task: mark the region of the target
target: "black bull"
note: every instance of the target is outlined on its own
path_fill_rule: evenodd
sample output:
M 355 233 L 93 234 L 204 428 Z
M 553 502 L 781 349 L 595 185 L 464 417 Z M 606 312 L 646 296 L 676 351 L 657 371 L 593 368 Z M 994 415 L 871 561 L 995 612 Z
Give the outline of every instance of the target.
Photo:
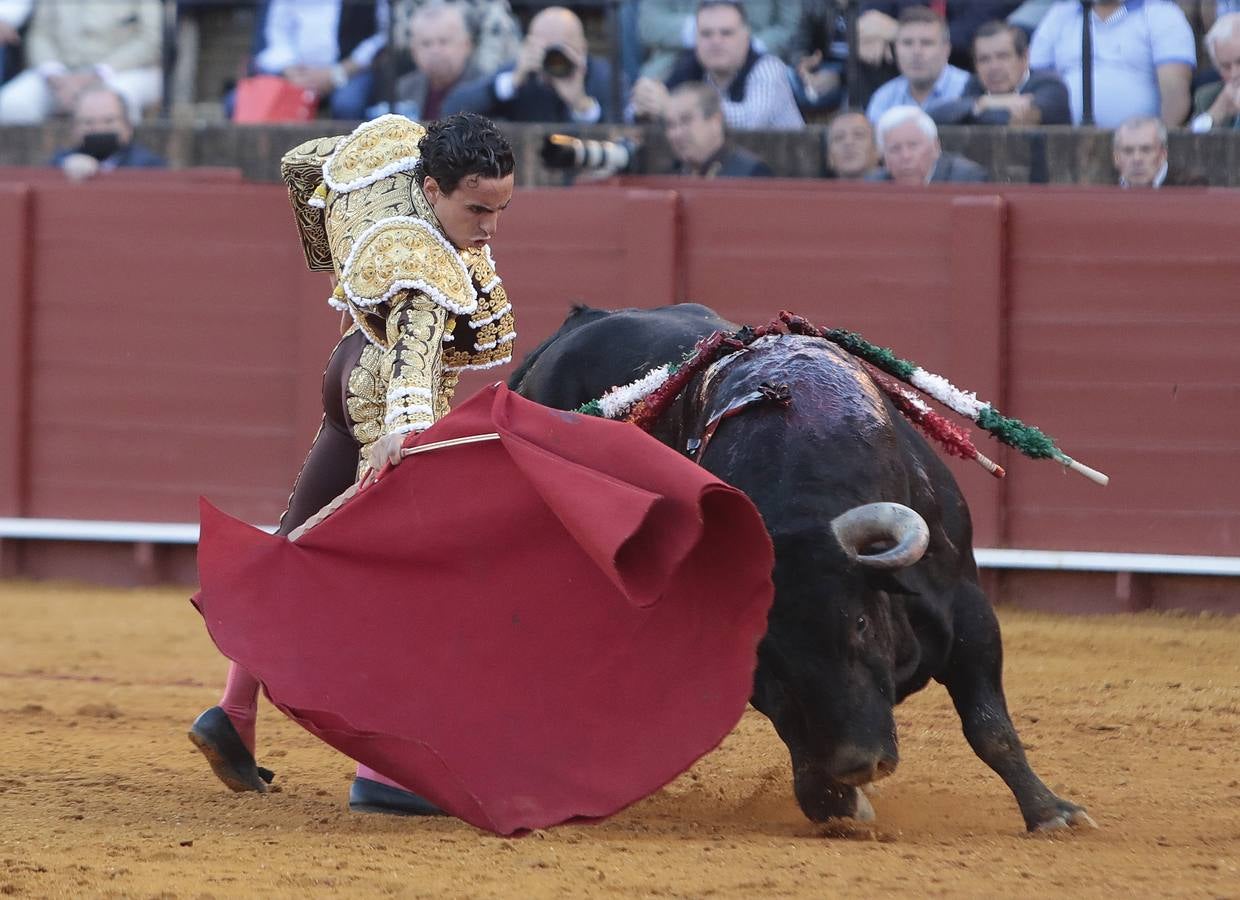
M 658 423 L 654 436 L 683 453 L 698 445 L 714 420 L 718 426 L 699 454 L 699 464 L 753 498 L 776 545 L 775 599 L 759 654 L 751 703 L 771 720 L 791 755 L 797 802 L 812 821 L 847 815 L 868 820 L 874 811 L 858 787 L 891 773 L 899 760 L 893 706 L 934 679 L 947 686 L 972 749 L 1010 786 L 1029 830 L 1093 823 L 1081 808 L 1054 795 L 1030 768 L 1006 707 L 1001 679 L 1002 651 L 998 623 L 978 583 L 969 513 L 955 480 L 936 454 L 879 392 L 854 358 L 819 338 L 784 336 L 762 338 L 707 377 L 697 376 Z M 554 336 L 528 356 L 511 379 L 511 386 L 529 399 L 560 409 L 573 409 L 661 363 L 679 361 L 700 339 L 716 330 L 737 330 L 706 307 L 688 304 L 660 309 L 606 311 L 577 307 Z M 759 403 L 720 421 L 719 415 L 762 386 L 788 386 L 786 401 Z M 921 543 L 898 532 L 909 518 L 921 529 Z

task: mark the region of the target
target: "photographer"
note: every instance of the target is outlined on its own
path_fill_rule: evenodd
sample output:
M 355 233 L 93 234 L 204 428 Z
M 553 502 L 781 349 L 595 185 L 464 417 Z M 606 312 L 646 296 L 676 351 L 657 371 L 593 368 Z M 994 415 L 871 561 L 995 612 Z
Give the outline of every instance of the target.
M 515 66 L 502 69 L 495 75 L 473 81 L 456 88 L 444 101 L 443 115 L 469 110 L 494 119 L 533 122 L 593 123 L 613 118 L 609 103 L 611 71 L 607 61 L 589 55 L 582 22 L 574 13 L 564 7 L 550 7 L 541 11 L 532 19 Z

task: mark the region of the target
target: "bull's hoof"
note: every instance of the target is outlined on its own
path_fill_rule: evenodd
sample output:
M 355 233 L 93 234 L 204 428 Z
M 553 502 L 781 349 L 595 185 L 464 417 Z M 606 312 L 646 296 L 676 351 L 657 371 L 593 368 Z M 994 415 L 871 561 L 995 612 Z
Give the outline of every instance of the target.
M 1028 830 L 1033 833 L 1045 833 L 1062 830 L 1066 828 L 1086 828 L 1099 829 L 1098 825 L 1088 814 L 1085 809 L 1067 801 L 1059 800 L 1052 809 L 1047 810 L 1046 815 L 1034 822 L 1028 823 Z
M 378 813 L 407 816 L 429 816 L 444 815 L 443 811 L 425 799 L 413 793 L 358 776 L 353 781 L 349 795 L 349 806 L 351 811 L 362 813 Z
M 257 765 L 253 756 L 247 748 L 226 714 L 219 706 L 204 711 L 192 724 L 188 734 L 190 741 L 203 753 L 216 776 L 232 790 L 237 792 L 250 791 L 265 793 L 274 777 L 274 773 Z

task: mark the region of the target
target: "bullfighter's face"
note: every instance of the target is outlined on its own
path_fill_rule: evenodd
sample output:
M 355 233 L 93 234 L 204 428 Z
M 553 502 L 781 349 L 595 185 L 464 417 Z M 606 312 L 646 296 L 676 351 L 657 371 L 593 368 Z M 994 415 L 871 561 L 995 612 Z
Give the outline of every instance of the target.
M 497 233 L 500 216 L 510 203 L 514 188 L 514 175 L 510 173 L 502 178 L 488 178 L 477 175 L 468 176 L 461 180 L 451 193 L 444 192 L 435 178 L 427 176 L 423 183 L 423 192 L 449 240 L 459 249 L 480 249 L 488 244 Z

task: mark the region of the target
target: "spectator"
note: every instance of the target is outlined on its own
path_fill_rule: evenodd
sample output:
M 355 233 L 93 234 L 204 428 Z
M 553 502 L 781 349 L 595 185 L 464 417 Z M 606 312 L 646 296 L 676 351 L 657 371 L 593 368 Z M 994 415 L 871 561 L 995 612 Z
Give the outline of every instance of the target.
M 1167 129 L 1164 123 L 1156 117 L 1138 116 L 1129 119 L 1119 125 L 1113 136 L 1113 161 L 1118 177 L 1118 184 L 1124 188 L 1158 188 L 1166 186 L 1202 186 L 1207 182 L 1200 175 L 1171 173 L 1168 162 Z
M 702 81 L 715 88 L 721 95 L 724 118 L 730 129 L 794 129 L 803 127 L 804 120 L 795 102 L 787 67 L 773 55 L 759 53 L 754 45 L 743 4 L 729 0 L 701 0 L 696 18 L 697 36 L 694 50 L 683 53 L 666 85 L 649 78 L 639 79 L 632 92 L 632 112 L 639 118 L 662 118 L 665 114 L 669 89 L 690 81 Z
M 415 70 L 400 78 L 395 87 L 395 112 L 417 121 L 432 121 L 440 118 L 444 101 L 456 86 L 478 78 L 482 74 L 474 59 L 474 49 L 463 7 L 456 4 L 435 2 L 418 7 L 410 19 L 410 51 Z M 368 110 L 368 115 L 375 115 L 388 110 L 380 108 Z
M 387 1 L 363 2 L 359 0 L 272 0 L 267 12 L 263 48 L 253 61 L 258 72 L 281 76 L 318 97 L 333 119 L 359 119 L 363 117 L 374 88 L 373 62 L 386 43 L 390 11 Z
M 872 174 L 878 167 L 879 154 L 873 125 L 862 112 L 843 112 L 832 119 L 827 130 L 827 156 L 828 176 L 840 180 L 861 180 Z
M 942 151 L 934 121 L 922 110 L 915 106 L 903 106 L 888 110 L 877 123 L 877 141 L 885 166 L 866 180 L 889 181 L 907 185 L 921 185 L 946 182 L 985 182 L 989 180 L 988 174 L 980 165 L 959 155 Z
M 27 69 L 0 88 L 0 124 L 39 123 L 50 115 L 70 114 L 78 94 L 87 87 L 102 82 L 117 90 L 126 100 L 130 118 L 136 120 L 144 108 L 158 102 L 163 91 L 160 63 L 162 12 L 160 0 L 113 0 L 89 4 L 76 0 L 40 0 L 34 7 L 25 42 Z
M 1201 133 L 1216 129 L 1240 129 L 1240 11 L 1219 17 L 1205 37 L 1205 44 L 1213 64 L 1222 80 L 1202 87 L 1197 92 L 1194 102 L 1195 116 L 1190 124 L 1193 132 Z
M 22 39 L 21 30 L 30 15 L 33 0 L 0 0 L 0 84 L 3 84 L 13 73 L 10 69 L 15 69 L 16 57 L 21 48 Z
M 960 97 L 969 79 L 968 73 L 949 64 L 950 46 L 947 24 L 940 15 L 924 7 L 910 5 L 901 12 L 895 43 L 896 64 L 901 74 L 880 87 L 871 98 L 867 108 L 867 115 L 875 124 L 891 108 L 910 105 L 924 108 Z
M 50 163 L 60 168 L 71 181 L 83 181 L 99 173 L 121 168 L 161 168 L 166 165 L 163 159 L 144 147 L 133 142 L 133 127 L 129 117 L 125 98 L 116 91 L 101 85 L 85 88 L 78 96 L 72 113 L 74 145 L 57 153 Z
M 521 45 L 521 29 L 508 0 L 450 0 L 451 4 L 461 9 L 474 47 L 472 65 L 480 73 L 492 73 L 515 61 Z M 392 7 L 394 37 L 398 49 L 412 51 L 411 37 L 416 33 L 414 21 L 419 11 L 426 6 L 440 3 L 444 0 L 393 0 Z
M 1025 126 L 1070 124 L 1070 112 L 1067 88 L 1053 71 L 1030 72 L 1027 35 L 1019 27 L 1003 22 L 990 22 L 979 29 L 975 37 L 973 51 L 976 73 L 969 81 L 961 98 L 936 105 L 926 110 L 937 124 L 976 124 Z
M 670 94 L 664 118 L 665 133 L 677 162 L 673 174 L 690 175 L 708 178 L 769 176 L 773 174 L 768 165 L 756 155 L 733 145 L 727 138 L 720 96 L 714 88 L 701 82 L 686 82 L 676 87 Z
M 972 63 L 967 54 L 977 31 L 983 23 L 1007 17 L 1020 5 L 1019 0 L 865 0 L 858 23 L 859 41 L 865 49 L 859 53 L 863 61 L 873 65 L 880 63 L 884 55 L 890 60 L 890 44 L 895 39 L 899 19 L 907 9 L 914 7 L 930 8 L 946 21 L 949 29 L 948 39 L 952 50 L 950 63 L 964 70 Z
M 848 56 L 847 18 L 840 0 L 806 0 L 802 5 L 802 18 L 790 49 L 790 58 L 796 61 L 796 96 L 798 104 L 802 109 L 818 112 L 837 109 L 845 100 L 845 80 Z
M 444 116 L 468 110 L 495 119 L 532 122 L 564 122 L 594 123 L 611 117 L 610 98 L 611 69 L 606 60 L 589 55 L 582 21 L 568 8 L 552 6 L 542 10 L 532 19 L 515 65 L 459 86 L 444 101 Z
M 1167 0 L 1098 0 L 1090 16 L 1093 35 L 1093 94 L 1095 123 L 1101 128 L 1113 128 L 1132 116 L 1159 115 L 1170 128 L 1185 122 L 1190 106 L 1189 87 L 1196 62 L 1195 39 L 1181 8 Z M 1074 0 L 1062 0 L 1049 10 L 1033 36 L 1029 61 L 1033 70 L 1053 69 L 1069 88 L 1073 122 L 1080 124 L 1082 113 L 1082 5 Z
M 660 81 L 666 81 L 685 50 L 695 46 L 697 28 L 696 15 L 702 5 L 699 0 L 640 0 L 638 7 L 638 36 L 648 56 L 641 70 L 642 76 Z M 800 24 L 802 0 L 745 0 L 743 11 L 759 53 L 768 53 L 780 58 L 788 55 Z

